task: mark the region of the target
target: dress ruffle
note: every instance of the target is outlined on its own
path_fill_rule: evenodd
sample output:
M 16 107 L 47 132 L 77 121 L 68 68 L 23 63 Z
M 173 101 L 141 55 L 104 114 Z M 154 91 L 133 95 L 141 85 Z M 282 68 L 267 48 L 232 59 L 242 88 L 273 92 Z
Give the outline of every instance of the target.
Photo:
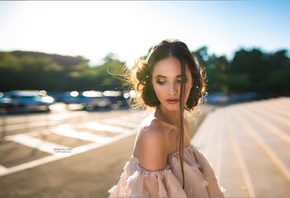
M 184 164 L 185 188 L 182 187 L 182 176 L 180 172 L 179 157 L 178 152 L 171 154 L 168 158 L 168 165 L 163 170 L 150 171 L 140 167 L 138 158 L 131 156 L 131 157 L 124 167 L 124 170 L 117 185 L 116 185 L 109 190 L 110 198 L 115 197 L 200 197 L 204 198 L 211 197 L 224 197 L 218 185 L 217 180 L 211 167 L 202 154 L 193 146 L 184 147 Z

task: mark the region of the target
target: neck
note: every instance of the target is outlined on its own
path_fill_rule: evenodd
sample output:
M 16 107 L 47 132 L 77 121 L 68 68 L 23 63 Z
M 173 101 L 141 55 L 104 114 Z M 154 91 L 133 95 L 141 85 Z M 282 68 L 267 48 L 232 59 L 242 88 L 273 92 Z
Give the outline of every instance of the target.
M 156 113 L 155 111 L 156 117 L 157 117 L 161 119 L 167 123 L 175 126 L 179 126 L 180 124 L 180 112 L 178 111 L 169 111 L 163 108 L 161 107 L 163 106 L 160 106 L 156 108 Z

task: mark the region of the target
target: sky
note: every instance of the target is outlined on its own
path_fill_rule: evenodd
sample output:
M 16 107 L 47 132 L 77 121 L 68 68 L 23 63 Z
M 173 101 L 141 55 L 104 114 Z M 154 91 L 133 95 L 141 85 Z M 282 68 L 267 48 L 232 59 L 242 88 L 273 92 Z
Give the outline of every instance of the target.
M 126 66 L 131 66 L 137 58 L 147 54 L 148 50 L 154 45 L 167 38 L 174 38 L 185 42 L 192 51 L 204 46 L 208 46 L 208 53 L 220 56 L 224 55 L 231 59 L 236 51 L 243 49 L 250 50 L 256 47 L 266 53 L 271 53 L 281 49 L 290 50 L 290 1 L 276 0 L 229 0 L 225 1 L 0 1 L 0 51 L 11 51 L 16 50 L 33 51 L 73 56 L 82 56 L 90 61 L 91 65 L 100 64 L 103 58 L 109 53 L 113 53 L 122 61 L 126 62 Z

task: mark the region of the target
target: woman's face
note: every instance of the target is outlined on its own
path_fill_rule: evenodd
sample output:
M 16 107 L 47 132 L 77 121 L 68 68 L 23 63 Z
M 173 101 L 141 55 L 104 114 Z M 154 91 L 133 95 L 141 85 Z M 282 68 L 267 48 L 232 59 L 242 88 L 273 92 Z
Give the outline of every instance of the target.
M 155 65 L 153 70 L 152 79 L 152 83 L 157 97 L 160 102 L 160 107 L 169 111 L 179 111 L 179 103 L 181 102 L 179 99 L 180 95 L 181 83 L 182 80 L 181 75 L 181 65 L 178 59 L 174 57 L 169 57 L 159 61 Z M 189 95 L 191 87 L 192 87 L 193 81 L 189 68 L 186 65 L 185 74 L 185 92 L 183 104 L 185 104 Z

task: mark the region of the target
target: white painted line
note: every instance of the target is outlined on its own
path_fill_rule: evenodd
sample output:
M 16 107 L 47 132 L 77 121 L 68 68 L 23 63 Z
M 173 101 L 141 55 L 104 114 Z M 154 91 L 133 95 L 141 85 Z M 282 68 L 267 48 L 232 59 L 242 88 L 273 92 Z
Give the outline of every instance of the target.
M 122 128 L 124 127 L 119 127 L 115 126 L 107 125 L 95 122 L 86 122 L 88 123 L 83 123 L 78 125 L 77 127 L 79 128 L 88 129 L 92 129 L 98 131 L 104 131 L 114 133 L 126 133 L 124 134 L 128 133 L 128 129 Z
M 217 122 L 214 122 L 216 116 L 216 112 L 212 112 L 208 114 L 205 119 L 202 123 L 198 130 L 192 139 L 191 143 L 194 145 L 204 154 L 205 151 L 208 146 L 207 142 L 212 136 L 211 132 L 213 132 L 212 128 L 213 129 L 216 123 Z
M 254 129 L 249 124 L 245 124 L 245 118 L 243 118 L 240 116 L 235 116 L 236 118 L 240 123 L 246 130 L 245 131 L 253 138 L 266 154 L 272 161 L 276 166 L 281 173 L 289 183 L 290 185 L 290 173 L 289 169 L 270 147 L 268 146 L 258 134 L 256 134 Z
M 22 164 L 9 168 L 7 168 L 5 172 L 1 172 L 0 175 L 0 177 L 6 175 L 20 171 L 31 168 L 47 163 L 63 158 L 64 158 L 64 156 L 56 155 L 52 155 L 36 160 Z
M 84 140 L 92 141 L 94 142 L 103 144 L 111 141 L 111 137 L 107 137 L 99 135 L 86 132 L 79 132 L 75 131 L 73 127 L 71 125 L 67 124 L 63 124 L 56 127 L 52 130 L 53 133 L 69 137 L 71 137 Z
M 0 175 L 6 173 L 8 169 L 9 168 L 3 167 L 5 166 L 0 165 Z
M 255 120 L 255 122 L 259 123 L 263 128 L 267 129 L 267 131 L 277 136 L 282 140 L 289 144 L 290 144 L 290 136 L 281 130 L 276 126 L 271 124 L 255 114 L 251 111 L 250 110 L 246 110 L 243 108 L 239 107 L 239 109 L 241 112 Z M 289 123 L 289 120 L 288 121 Z
M 221 127 L 224 127 L 225 125 L 225 119 L 227 122 L 227 120 L 224 114 L 226 110 L 224 108 L 222 111 L 218 111 L 219 115 L 218 117 L 219 117 L 224 119 L 220 119 L 218 123 L 218 127 L 216 128 L 216 132 L 219 132 L 218 136 L 216 142 L 217 140 L 216 160 L 216 164 L 215 164 L 217 172 L 216 173 L 219 179 L 220 177 L 221 179 L 221 170 L 222 152 L 222 148 L 224 133 L 225 130 Z
M 81 112 L 77 112 L 71 113 L 71 112 L 59 114 L 54 115 L 50 115 L 48 119 L 51 120 L 59 121 L 61 120 L 65 120 L 65 119 L 77 117 L 84 116 L 88 115 L 88 112 L 83 111 Z
M 209 157 L 210 153 L 212 153 L 212 148 L 213 144 L 216 140 L 216 136 L 215 136 L 217 131 L 219 131 L 220 123 L 220 119 L 221 121 L 222 117 L 223 116 L 219 115 L 220 110 L 217 110 L 213 112 L 214 117 L 215 115 L 214 119 L 212 118 L 211 129 L 205 134 L 207 134 L 206 141 L 205 146 L 206 144 L 206 146 L 203 153 L 204 153 L 205 156 Z
M 26 169 L 35 167 L 41 165 L 51 162 L 68 157 L 94 149 L 101 147 L 119 140 L 131 136 L 129 135 L 133 135 L 136 131 L 136 129 L 132 129 L 129 134 L 121 134 L 117 136 L 112 137 L 110 141 L 103 144 L 93 143 L 86 145 L 74 148 L 73 148 L 71 153 L 66 154 L 62 153 L 56 154 L 49 156 L 36 160 L 19 165 L 9 168 L 5 168 L 1 169 L 0 173 L 0 177 L 6 175 L 21 171 Z
M 11 136 L 4 138 L 9 141 L 13 141 L 29 147 L 31 147 L 51 154 L 55 154 L 55 148 L 65 148 L 68 146 L 65 146 L 49 142 L 36 138 L 29 136 L 25 134 L 21 134 L 17 135 Z
M 73 147 L 72 155 L 73 155 L 89 151 L 93 149 L 94 149 L 104 146 L 108 144 L 110 144 L 114 142 L 134 134 L 136 131 L 137 130 L 133 130 L 132 129 L 130 134 L 121 134 L 117 136 L 112 137 L 111 136 L 110 141 L 105 142 L 101 144 L 95 143 L 88 144 L 74 148 Z
M 135 128 L 139 126 L 140 124 L 141 123 L 136 123 L 129 121 L 131 122 L 127 121 L 127 122 L 123 120 L 109 119 L 105 119 L 107 120 L 102 121 L 102 123 L 112 125 L 123 126 L 121 127 Z
M 52 154 L 52 155 L 46 157 L 22 164 L 13 167 L 7 168 L 0 165 L 0 177 L 6 175 L 10 174 L 30 168 L 31 168 L 51 162 L 64 158 L 68 157 L 94 149 L 98 148 L 135 134 L 139 125 L 139 120 L 137 125 L 133 123 L 136 119 L 140 120 L 143 116 L 140 116 L 140 113 L 135 113 L 128 116 L 121 116 L 122 119 L 130 120 L 130 123 L 122 121 L 115 120 L 112 122 L 113 119 L 109 119 L 112 121 L 106 121 L 112 124 L 118 124 L 122 126 L 128 126 L 133 129 L 127 129 L 120 127 L 103 124 L 93 122 L 78 124 L 85 129 L 93 129 L 97 131 L 104 131 L 113 133 L 120 134 L 113 137 L 109 137 L 101 136 L 96 134 L 85 132 L 77 132 L 71 125 L 67 124 L 60 125 L 52 128 L 48 131 L 41 131 L 43 132 L 36 131 L 24 134 L 8 136 L 4 139 L 15 142 L 40 150 Z M 38 135 L 48 135 L 52 132 L 61 135 L 85 140 L 94 141 L 94 143 L 88 144 L 74 148 L 69 148 L 65 146 L 53 143 L 48 142 L 37 138 L 31 137 Z M 68 118 L 80 116 L 80 115 L 72 115 L 67 114 L 63 115 L 56 115 L 50 116 L 50 121 L 55 120 L 62 120 Z
M 232 124 L 231 123 L 227 125 L 229 130 L 227 130 L 229 134 L 230 140 L 232 143 L 233 148 L 236 155 L 235 155 L 239 163 L 238 163 L 240 166 L 241 172 L 244 178 L 244 180 L 246 184 L 249 195 L 249 197 L 256 197 L 252 181 L 251 182 L 251 178 L 244 158 L 236 136 L 234 135 L 233 131 L 235 131 Z M 231 115 L 235 114 L 232 111 L 228 110 Z
M 139 123 L 140 125 L 140 123 L 143 119 L 144 117 L 148 115 L 148 113 L 144 112 L 139 112 L 137 113 L 130 113 L 132 114 L 122 116 L 117 119 L 119 119 L 128 121 L 129 120 L 131 122 Z

